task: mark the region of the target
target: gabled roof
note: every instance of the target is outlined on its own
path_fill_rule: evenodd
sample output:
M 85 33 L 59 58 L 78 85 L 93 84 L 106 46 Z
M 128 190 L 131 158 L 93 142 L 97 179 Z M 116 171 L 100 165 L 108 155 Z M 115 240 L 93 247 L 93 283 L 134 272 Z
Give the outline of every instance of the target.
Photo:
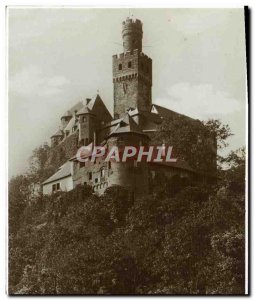
M 99 94 L 98 94 L 93 98 L 91 99 L 87 105 L 87 106 L 91 111 L 94 114 L 99 118 L 103 117 L 102 116 L 101 114 L 103 114 L 104 119 L 106 115 L 108 121 L 114 120 L 113 119 L 111 115 L 106 106 L 102 100 Z
M 71 133 L 72 129 L 72 128 L 75 124 L 75 117 L 73 116 L 70 121 L 69 121 L 67 125 L 64 129 L 64 131 L 70 131 Z
M 108 136 L 109 137 L 115 135 L 127 133 L 132 133 L 145 135 L 140 128 L 128 113 L 126 113 L 119 121 L 118 123 L 112 131 Z
M 147 121 L 152 122 L 158 124 L 162 122 L 162 117 L 158 114 L 150 112 L 152 111 L 147 111 L 141 110 L 137 108 L 133 109 L 134 108 L 130 108 L 129 110 L 128 108 L 128 114 L 131 116 L 136 116 L 138 115 L 145 118 Z
M 72 113 L 68 110 L 68 112 L 67 110 L 61 118 L 68 117 L 72 117 Z
M 64 135 L 62 130 L 60 129 L 58 130 L 57 131 L 57 132 L 50 137 L 53 138 L 51 137 L 56 137 L 60 136 L 60 137 Z
M 152 111 L 154 107 L 158 114 L 165 119 L 171 119 L 177 116 L 181 116 L 190 120 L 194 121 L 196 120 L 192 118 L 182 114 L 176 112 L 161 106 L 157 105 L 158 104 L 153 104 L 151 110 Z M 157 114 L 155 113 L 151 113 L 155 115 Z
M 51 182 L 56 181 L 61 179 L 72 175 L 72 162 L 68 161 L 60 167 L 57 172 L 50 177 L 42 183 L 43 185 Z

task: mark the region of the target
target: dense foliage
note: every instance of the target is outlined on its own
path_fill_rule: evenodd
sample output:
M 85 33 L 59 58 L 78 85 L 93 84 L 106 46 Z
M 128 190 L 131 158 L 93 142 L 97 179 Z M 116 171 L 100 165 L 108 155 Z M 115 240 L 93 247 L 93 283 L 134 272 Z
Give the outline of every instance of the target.
M 168 181 L 160 182 L 160 187 L 148 197 L 133 199 L 126 190 L 120 187 L 109 188 L 103 197 L 95 196 L 89 188 L 81 187 L 67 193 L 60 193 L 49 196 L 38 196 L 36 200 L 28 201 L 27 194 L 17 189 L 26 185 L 25 179 L 19 176 L 10 182 L 10 232 L 9 247 L 10 251 L 9 280 L 9 293 L 30 294 L 185 294 L 244 294 L 244 167 L 244 159 L 237 157 L 233 165 L 223 176 L 223 180 L 213 186 L 192 184 L 175 177 Z
M 160 144 L 162 140 L 167 145 L 173 146 L 173 154 L 177 159 L 186 161 L 193 169 L 205 172 L 209 171 L 215 173 L 216 160 L 219 167 L 222 162 L 222 157 L 218 154 L 217 149 L 220 150 L 224 148 L 228 145 L 227 140 L 232 134 L 232 133 L 228 125 L 222 124 L 220 120 L 215 120 L 211 119 L 205 122 L 202 122 L 198 120 L 192 120 L 178 114 L 169 121 L 165 119 L 161 124 L 159 130 L 152 135 L 152 140 L 156 143 Z
M 149 196 L 133 198 L 124 188 L 115 186 L 108 189 L 102 197 L 93 194 L 89 187 L 79 187 L 67 193 L 60 192 L 49 196 L 39 194 L 31 196 L 31 184 L 41 182 L 56 166 L 46 166 L 48 147 L 44 145 L 36 150 L 33 155 L 30 173 L 11 179 L 9 186 L 9 293 L 14 294 L 243 294 L 245 278 L 245 228 L 244 224 L 245 212 L 245 149 L 232 152 L 223 161 L 229 168 L 225 171 L 220 170 L 218 182 L 213 184 L 195 183 L 176 176 L 167 181 L 163 176 L 154 178 L 154 188 Z M 224 129 L 218 123 L 218 129 Z M 209 126 L 217 126 L 214 122 Z

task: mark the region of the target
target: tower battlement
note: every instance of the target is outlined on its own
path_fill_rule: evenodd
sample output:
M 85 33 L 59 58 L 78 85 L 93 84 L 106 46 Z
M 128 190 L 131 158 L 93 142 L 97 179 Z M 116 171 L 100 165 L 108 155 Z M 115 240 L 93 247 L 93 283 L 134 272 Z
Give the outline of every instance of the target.
M 134 20 L 130 18 L 127 18 L 122 24 L 122 34 L 123 42 L 124 52 L 131 51 L 138 49 L 140 53 L 141 51 L 142 53 L 142 40 L 143 34 L 142 27 L 142 23 L 139 19 Z
M 136 19 L 127 18 L 122 24 L 123 52 L 118 55 L 113 55 L 112 59 L 113 61 L 113 74 L 114 96 L 114 113 L 120 116 L 124 114 L 129 107 L 137 108 L 145 111 L 150 109 L 152 101 L 151 91 L 152 83 L 152 59 L 150 58 L 142 52 L 142 41 L 143 33 L 142 28 L 143 24 L 140 20 Z
M 132 51 L 128 51 L 118 54 L 116 54 L 112 56 L 113 60 L 113 61 L 118 60 L 125 59 L 123 58 L 139 57 L 137 56 L 143 57 L 150 61 L 152 61 L 152 59 L 142 52 L 139 52 L 138 49 L 136 49 Z

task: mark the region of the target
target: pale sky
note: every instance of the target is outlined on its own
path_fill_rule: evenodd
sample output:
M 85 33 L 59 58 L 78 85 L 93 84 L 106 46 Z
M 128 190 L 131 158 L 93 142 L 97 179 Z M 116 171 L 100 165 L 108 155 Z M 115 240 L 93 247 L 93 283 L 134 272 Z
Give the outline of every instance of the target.
M 112 55 L 122 52 L 121 23 L 130 13 L 143 22 L 143 52 L 153 59 L 153 102 L 202 121 L 211 118 L 218 118 L 229 125 L 235 135 L 230 140 L 229 150 L 238 148 L 245 145 L 246 74 L 244 19 L 244 9 L 130 9 L 70 9 L 48 9 L 10 8 L 9 13 L 9 82 L 9 176 L 17 175 L 25 171 L 33 149 L 50 140 L 50 136 L 59 128 L 61 115 L 69 108 L 80 100 L 94 96 L 97 90 L 112 114 L 113 100 L 112 67 Z

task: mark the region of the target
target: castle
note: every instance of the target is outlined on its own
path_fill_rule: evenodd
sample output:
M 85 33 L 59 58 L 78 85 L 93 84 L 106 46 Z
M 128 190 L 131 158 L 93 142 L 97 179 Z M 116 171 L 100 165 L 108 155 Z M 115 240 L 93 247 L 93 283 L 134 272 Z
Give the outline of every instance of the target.
M 119 55 L 113 55 L 113 79 L 114 101 L 114 116 L 113 118 L 99 95 L 78 103 L 68 110 L 61 118 L 61 127 L 51 138 L 51 149 L 63 149 L 64 145 L 69 149 L 66 153 L 69 159 L 65 164 L 61 166 L 55 174 L 43 182 L 43 194 L 49 194 L 58 190 L 68 191 L 79 185 L 90 185 L 95 193 L 102 194 L 107 187 L 115 185 L 125 186 L 135 193 L 149 192 L 149 180 L 162 171 L 168 177 L 178 174 L 182 177 L 191 177 L 196 172 L 184 161 L 178 161 L 174 163 L 150 163 L 131 161 L 125 163 L 117 162 L 106 162 L 101 159 L 94 161 L 80 162 L 75 155 L 79 147 L 93 143 L 93 145 L 104 145 L 109 148 L 113 146 L 134 145 L 132 146 L 149 145 L 153 136 L 163 121 L 169 122 L 174 117 L 179 114 L 170 110 L 152 103 L 152 59 L 142 52 L 142 40 L 143 34 L 141 21 L 128 18 L 122 24 L 123 52 Z M 191 123 L 191 118 L 181 115 L 185 118 Z

